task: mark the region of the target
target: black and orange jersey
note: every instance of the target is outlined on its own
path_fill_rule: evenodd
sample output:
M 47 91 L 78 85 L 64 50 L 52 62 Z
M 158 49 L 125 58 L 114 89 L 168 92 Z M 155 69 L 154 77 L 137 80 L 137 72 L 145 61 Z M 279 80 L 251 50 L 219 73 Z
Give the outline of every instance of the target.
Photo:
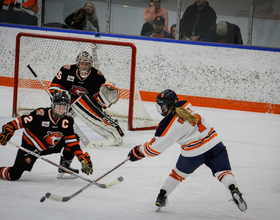
M 52 94 L 55 89 L 62 90 L 67 90 L 71 96 L 71 104 L 79 97 L 84 94 L 85 94 L 91 99 L 95 99 L 99 91 L 101 85 L 105 83 L 106 80 L 102 73 L 98 70 L 93 67 L 90 68 L 89 73 L 85 78 L 81 77 L 77 66 L 74 64 L 72 65 L 66 65 L 61 68 L 54 78 L 50 86 L 50 91 Z
M 73 126 L 74 122 L 72 117 L 69 115 L 64 116 L 63 118 L 59 118 L 55 121 L 52 116 L 52 108 L 38 108 L 30 113 L 29 115 L 25 115 L 21 116 L 14 120 L 8 123 L 12 125 L 16 130 L 20 129 L 24 129 L 22 137 L 22 146 L 26 148 L 31 150 L 48 151 L 48 150 L 53 151 L 59 144 L 63 143 L 68 151 L 72 151 L 75 155 L 83 153 L 80 147 L 78 138 L 74 132 Z

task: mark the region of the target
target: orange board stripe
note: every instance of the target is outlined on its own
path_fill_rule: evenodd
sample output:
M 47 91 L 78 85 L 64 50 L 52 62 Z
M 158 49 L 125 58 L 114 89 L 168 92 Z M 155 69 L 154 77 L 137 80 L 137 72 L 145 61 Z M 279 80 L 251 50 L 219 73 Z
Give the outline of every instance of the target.
M 280 104 L 265 103 L 257 102 L 246 101 L 226 99 L 214 98 L 194 96 L 182 95 L 178 95 L 178 98 L 186 100 L 192 103 L 192 105 L 202 107 L 206 107 L 224 109 L 235 110 L 255 112 L 265 113 L 280 114 Z M 143 101 L 155 102 L 158 92 L 140 91 L 140 94 Z M 0 76 L 0 86 L 4 86 L 13 87 L 14 82 L 14 78 L 10 77 Z M 121 90 L 120 93 L 121 94 L 120 98 L 128 99 L 128 97 L 124 95 L 124 90 Z M 33 80 L 36 81 L 38 80 Z M 46 83 L 47 85 L 47 80 Z
M 224 109 L 235 110 L 246 111 L 263 113 L 267 113 L 280 114 L 280 104 L 265 103 L 257 102 L 246 101 L 236 100 L 226 99 L 214 98 L 204 97 L 194 96 L 182 95 L 178 95 L 179 100 L 181 99 L 186 100 L 192 103 L 192 105 L 202 107 L 206 107 Z M 155 102 L 156 98 L 158 94 L 157 92 L 141 91 L 140 90 L 140 94 L 143 101 L 148 101 Z

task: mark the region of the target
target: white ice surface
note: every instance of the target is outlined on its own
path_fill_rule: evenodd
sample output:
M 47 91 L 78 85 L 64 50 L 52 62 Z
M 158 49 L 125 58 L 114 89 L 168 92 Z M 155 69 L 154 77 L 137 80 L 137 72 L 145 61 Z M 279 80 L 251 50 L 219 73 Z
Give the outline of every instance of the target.
M 183 182 L 179 186 L 169 197 L 169 205 L 156 214 L 154 203 L 160 188 L 174 166 L 180 152 L 179 145 L 172 146 L 159 157 L 151 159 L 146 159 L 133 163 L 129 161 L 99 182 L 106 183 L 120 176 L 124 176 L 124 181 L 115 187 L 108 189 L 101 189 L 95 186 L 89 188 L 71 200 L 64 203 L 52 201 L 47 199 L 44 203 L 40 203 L 40 198 L 48 192 L 63 196 L 71 195 L 88 183 L 81 179 L 69 180 L 56 180 L 57 168 L 43 161 L 38 159 L 31 172 L 25 172 L 20 180 L 12 182 L 0 179 L 0 220 L 15 220 L 20 219 L 39 220 L 70 220 L 74 219 L 85 220 L 109 220 L 113 219 L 132 220 L 176 220 L 180 219 L 199 220 L 226 220 L 230 219 L 251 220 L 279 220 L 280 210 L 280 115 L 266 114 L 205 108 L 198 108 L 201 113 L 205 115 L 208 120 L 214 127 L 227 147 L 233 172 L 248 206 L 247 213 L 242 213 L 232 202 L 228 202 L 232 197 L 222 184 L 213 177 L 209 169 L 204 165 L 199 168 Z M 92 176 L 84 176 L 90 179 L 95 179 L 125 159 L 130 149 L 134 146 L 150 140 L 155 131 L 127 131 L 122 145 L 118 147 L 107 147 L 96 149 L 82 149 L 90 154 L 94 165 L 94 172 Z M 0 87 L 1 100 L 0 113 L 0 126 L 11 120 L 12 102 L 12 88 Z M 0 166 L 12 166 L 18 149 L 10 145 L 0 146 Z M 92 141 L 102 139 L 85 126 L 77 122 Z M 155 111 L 154 103 L 146 103 L 148 111 L 156 117 L 160 117 Z M 22 131 L 18 130 L 12 140 L 20 144 Z M 54 162 L 59 163 L 59 154 L 45 156 Z M 77 168 L 81 165 L 75 158 L 72 165 Z

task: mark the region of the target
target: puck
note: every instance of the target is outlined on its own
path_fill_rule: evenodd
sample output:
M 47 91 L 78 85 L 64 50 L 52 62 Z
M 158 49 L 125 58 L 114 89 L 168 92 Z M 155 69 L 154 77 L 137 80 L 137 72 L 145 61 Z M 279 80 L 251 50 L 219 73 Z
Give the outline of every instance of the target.
M 44 195 L 40 200 L 41 203 L 45 201 L 46 197 Z

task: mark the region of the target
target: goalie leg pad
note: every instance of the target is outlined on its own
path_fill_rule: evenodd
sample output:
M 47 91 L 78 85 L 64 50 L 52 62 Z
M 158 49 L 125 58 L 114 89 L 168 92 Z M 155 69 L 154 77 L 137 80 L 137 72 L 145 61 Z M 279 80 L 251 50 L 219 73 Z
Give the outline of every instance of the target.
M 120 145 L 122 142 L 122 138 L 124 135 L 124 131 L 122 127 L 118 124 L 118 122 L 107 115 L 95 105 L 90 100 L 87 95 L 83 95 L 74 102 L 71 106 L 76 115 L 77 116 L 87 125 L 96 132 L 108 140 L 112 139 L 114 142 L 113 146 L 114 145 Z

